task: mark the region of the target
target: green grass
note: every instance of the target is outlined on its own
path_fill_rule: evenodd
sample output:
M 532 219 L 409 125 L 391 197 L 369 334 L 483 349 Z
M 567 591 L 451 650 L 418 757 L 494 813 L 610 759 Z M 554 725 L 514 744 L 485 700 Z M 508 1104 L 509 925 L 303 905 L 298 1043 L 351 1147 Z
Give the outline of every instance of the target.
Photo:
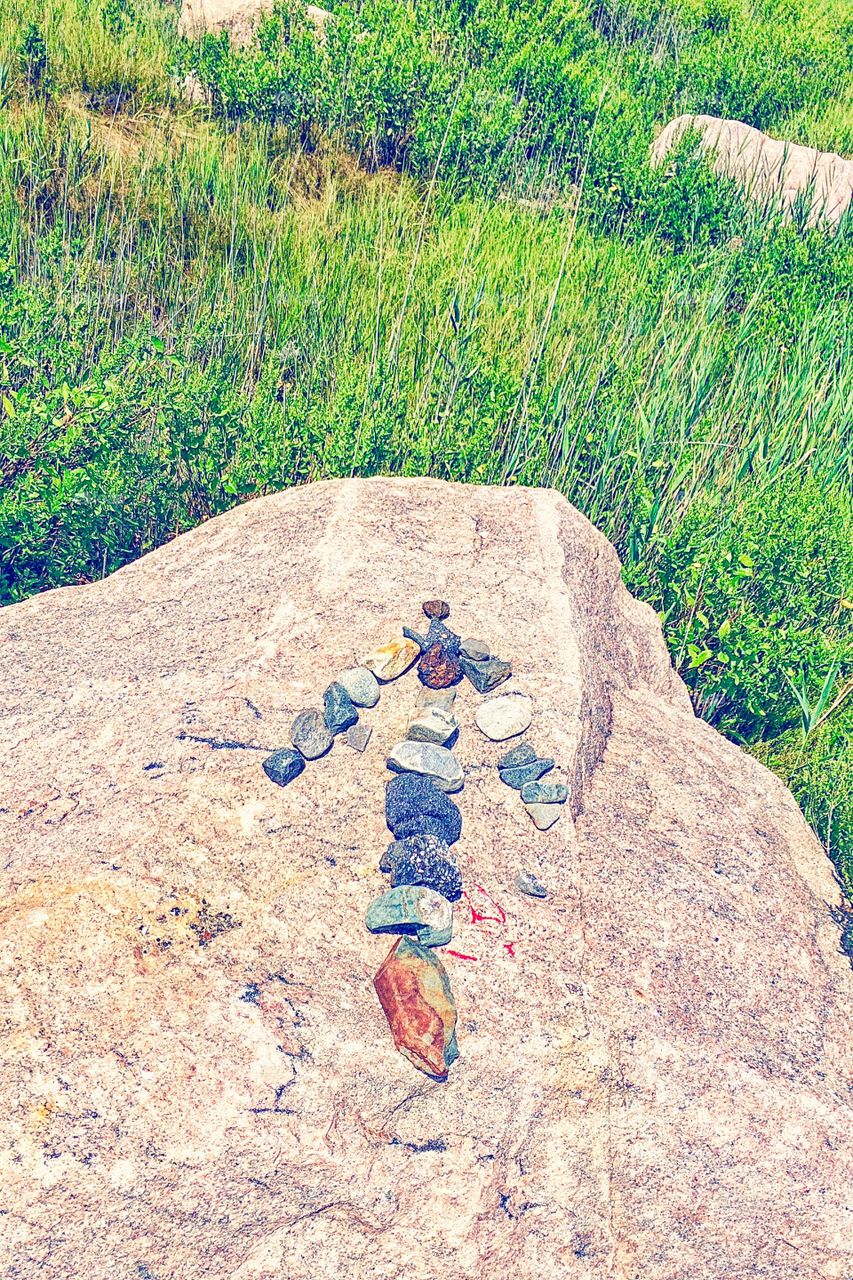
M 629 585 L 659 608 L 674 659 L 702 715 L 774 767 L 793 789 L 849 885 L 853 885 L 853 367 L 850 316 L 852 238 L 765 221 L 686 154 L 674 177 L 649 172 L 646 156 L 655 124 L 688 107 L 726 110 L 842 150 L 852 119 L 838 76 L 846 33 L 838 6 L 682 4 L 516 11 L 512 23 L 500 7 L 365 5 L 338 15 L 347 37 L 318 49 L 292 12 L 266 25 L 262 46 L 241 54 L 176 44 L 174 8 L 153 1 L 44 4 L 24 0 L 20 17 L 0 19 L 0 101 L 6 100 L 0 174 L 0 602 L 64 583 L 92 580 L 240 500 L 319 477 L 386 472 L 557 486 L 617 544 Z M 183 104 L 167 71 L 195 63 L 212 85 L 216 110 Z M 35 36 L 21 43 L 30 21 L 44 41 L 44 74 L 32 71 Z M 547 48 L 556 18 L 574 34 L 568 48 Z M 386 70 L 408 50 L 408 79 Z M 521 68 L 527 87 L 504 92 Z

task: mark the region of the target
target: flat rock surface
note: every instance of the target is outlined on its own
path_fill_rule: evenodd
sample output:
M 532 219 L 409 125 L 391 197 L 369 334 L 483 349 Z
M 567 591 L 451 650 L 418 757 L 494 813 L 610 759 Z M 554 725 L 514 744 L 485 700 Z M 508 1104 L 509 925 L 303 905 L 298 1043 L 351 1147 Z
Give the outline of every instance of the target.
M 189 533 L 98 584 L 53 591 L 0 612 L 0 1026 L 0 1275 L 6 1280 L 439 1280 L 706 1280 L 845 1280 L 853 1274 L 852 972 L 829 911 L 840 901 L 829 863 L 781 783 L 693 715 L 685 689 L 671 671 L 655 615 L 625 592 L 613 548 L 556 493 L 380 479 L 322 483 L 251 502 Z M 456 998 L 459 1054 L 446 1083 L 431 1082 L 397 1052 L 372 984 L 389 944 L 364 929 L 365 909 L 389 884 L 376 865 L 387 842 L 384 764 L 420 694 L 415 669 L 384 688 L 362 756 L 341 741 L 283 789 L 265 777 L 262 759 L 287 743 L 294 713 L 319 703 L 328 681 L 417 618 L 430 596 L 449 600 L 454 631 L 486 635 L 535 704 L 530 739 L 571 787 L 561 822 L 541 834 L 494 766 L 508 747 L 487 741 L 472 724 L 479 697 L 466 680 L 457 690 L 463 834 L 455 849 L 465 882 L 450 947 L 438 951 Z M 518 892 L 516 878 L 532 869 L 549 891 L 540 901 Z

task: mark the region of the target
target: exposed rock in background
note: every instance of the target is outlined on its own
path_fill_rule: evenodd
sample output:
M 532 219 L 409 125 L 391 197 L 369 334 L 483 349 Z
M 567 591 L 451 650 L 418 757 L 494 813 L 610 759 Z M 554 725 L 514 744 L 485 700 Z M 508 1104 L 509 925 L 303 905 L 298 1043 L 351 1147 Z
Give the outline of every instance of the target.
M 260 16 L 271 11 L 273 7 L 273 0 L 182 0 L 178 24 L 178 34 L 191 38 L 197 38 L 208 32 L 215 34 L 227 30 L 231 40 L 236 44 L 247 44 Z M 310 4 L 305 7 L 306 15 L 321 35 L 330 13 L 324 9 Z
M 800 1280 L 853 1275 L 850 1223 L 853 975 L 829 911 L 840 903 L 830 865 L 781 782 L 693 716 L 686 690 L 672 673 L 655 614 L 626 594 L 613 548 L 556 493 L 387 479 L 320 483 L 245 504 L 94 585 L 58 590 L 0 612 L 0 1013 L 5 1039 L 0 1088 L 1 1276 L 99 1280 L 342 1280 L 446 1279 L 726 1280 L 749 1275 Z M 365 929 L 365 911 L 389 884 L 376 865 L 387 845 L 385 761 L 424 692 L 412 667 L 359 716 L 374 734 L 362 755 L 342 740 L 282 788 L 261 763 L 288 743 L 294 714 L 320 703 L 327 684 L 414 619 L 426 594 L 452 600 L 454 626 L 513 661 L 507 689 L 531 696 L 534 716 L 527 745 L 490 742 L 473 724 L 482 697 L 464 680 L 453 701 L 465 787 L 438 807 L 462 815 L 462 838 L 452 847 L 465 883 L 448 949 L 435 952 L 453 986 L 459 1054 L 446 1084 L 428 1080 L 397 1052 L 372 982 L 390 943 Z M 536 749 L 553 758 L 571 793 L 560 823 L 541 833 L 496 768 L 537 771 Z M 452 1056 L 452 1010 L 411 1005 L 403 975 L 385 999 L 405 1044 L 439 1011 L 432 1051 Z M 398 778 L 396 793 L 431 784 Z M 424 970 L 410 994 L 428 991 Z
M 807 221 L 812 226 L 824 221 L 836 226 L 853 201 L 853 159 L 773 138 L 742 122 L 705 115 L 682 115 L 668 124 L 656 139 L 652 148 L 652 164 L 661 166 L 689 128 L 699 131 L 701 151 L 711 154 L 715 173 L 736 180 L 756 201 L 789 214 L 799 198 L 806 199 Z

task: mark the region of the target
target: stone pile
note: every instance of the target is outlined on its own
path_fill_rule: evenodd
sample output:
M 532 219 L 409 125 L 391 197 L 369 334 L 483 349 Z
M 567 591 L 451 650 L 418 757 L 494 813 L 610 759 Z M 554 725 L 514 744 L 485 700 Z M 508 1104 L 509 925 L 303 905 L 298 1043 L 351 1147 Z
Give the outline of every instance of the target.
M 270 780 L 285 787 L 302 772 L 306 764 L 327 754 L 339 734 L 357 751 L 366 749 L 372 729 L 359 719 L 359 710 L 378 704 L 381 684 L 395 680 L 416 664 L 422 690 L 408 720 L 406 737 L 389 751 L 385 764 L 393 775 L 386 785 L 386 821 L 394 839 L 382 855 L 378 869 L 390 876 L 391 887 L 367 907 L 366 926 L 372 933 L 398 935 L 373 983 L 399 1051 L 421 1070 L 437 1079 L 445 1079 L 458 1053 L 455 1034 L 456 1008 L 447 972 L 434 950 L 452 941 L 454 904 L 463 894 L 462 876 L 452 846 L 461 838 L 461 813 L 449 795 L 463 789 L 465 773 L 451 750 L 459 734 L 455 688 L 465 677 L 480 695 L 490 694 L 512 676 L 512 664 L 493 654 L 482 639 L 463 639 L 446 625 L 451 609 L 444 600 L 429 600 L 422 607 L 429 624 L 425 634 L 404 625 L 401 637 L 377 648 L 357 666 L 343 671 L 325 690 L 322 707 L 298 712 L 289 731 L 293 747 L 277 750 L 262 765 Z M 541 758 L 525 739 L 497 762 L 501 781 L 518 791 L 536 827 L 547 831 L 558 819 L 569 792 L 565 784 L 539 781 L 556 763 L 550 758 Z M 533 702 L 527 695 L 514 690 L 487 697 L 475 711 L 475 724 L 487 739 L 499 743 L 526 733 L 533 719 Z M 529 874 L 518 885 L 531 896 L 544 896 L 545 889 Z

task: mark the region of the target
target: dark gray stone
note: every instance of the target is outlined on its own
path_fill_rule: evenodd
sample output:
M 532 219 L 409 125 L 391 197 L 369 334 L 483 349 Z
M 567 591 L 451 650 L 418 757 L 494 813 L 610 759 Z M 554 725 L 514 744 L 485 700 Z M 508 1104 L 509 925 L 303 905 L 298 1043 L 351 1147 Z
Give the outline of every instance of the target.
M 434 890 L 451 902 L 458 900 L 462 891 L 462 881 L 461 874 L 447 845 L 441 840 L 432 835 L 417 835 L 392 842 L 380 860 L 380 869 L 391 873 L 393 888 L 405 885 L 424 885 Z
M 534 762 L 537 758 L 534 748 L 528 741 L 524 740 L 500 757 L 498 764 L 499 770 L 514 768 Z
M 526 783 L 536 781 L 554 767 L 555 761 L 551 759 L 538 759 L 530 764 L 513 768 L 500 770 L 499 775 L 502 781 L 507 785 L 519 791 Z
M 538 898 L 543 898 L 547 897 L 547 891 L 544 885 L 538 880 L 536 876 L 529 872 L 523 872 L 516 878 L 516 884 L 520 891 L 526 894 Z
M 414 642 L 419 648 L 422 654 L 429 646 L 425 637 L 410 627 L 402 626 L 402 632 L 404 637 Z
M 316 759 L 327 753 L 333 745 L 333 739 L 320 712 L 312 709 L 299 713 L 294 720 L 291 729 L 291 742 L 306 759 Z
M 463 657 L 459 660 L 464 674 L 479 693 L 483 694 L 491 691 L 510 677 L 512 673 L 511 664 L 494 657 L 482 662 L 473 661 Z
M 563 804 L 567 801 L 569 793 L 566 785 L 558 782 L 542 783 L 533 781 L 524 784 L 521 790 L 521 798 L 526 803 L 553 804 Z
M 263 760 L 262 767 L 270 780 L 280 786 L 285 786 L 296 778 L 305 769 L 305 759 L 298 751 L 286 748 L 273 753 Z
M 339 682 L 333 682 L 326 690 L 324 694 L 324 719 L 329 732 L 334 735 L 343 732 L 358 721 L 358 712 L 347 691 Z
M 429 834 L 440 837 L 448 846 L 457 841 L 461 833 L 461 815 L 455 803 L 428 778 L 422 775 L 403 773 L 391 779 L 386 786 L 386 820 L 389 828 L 398 840 L 418 834 Z

